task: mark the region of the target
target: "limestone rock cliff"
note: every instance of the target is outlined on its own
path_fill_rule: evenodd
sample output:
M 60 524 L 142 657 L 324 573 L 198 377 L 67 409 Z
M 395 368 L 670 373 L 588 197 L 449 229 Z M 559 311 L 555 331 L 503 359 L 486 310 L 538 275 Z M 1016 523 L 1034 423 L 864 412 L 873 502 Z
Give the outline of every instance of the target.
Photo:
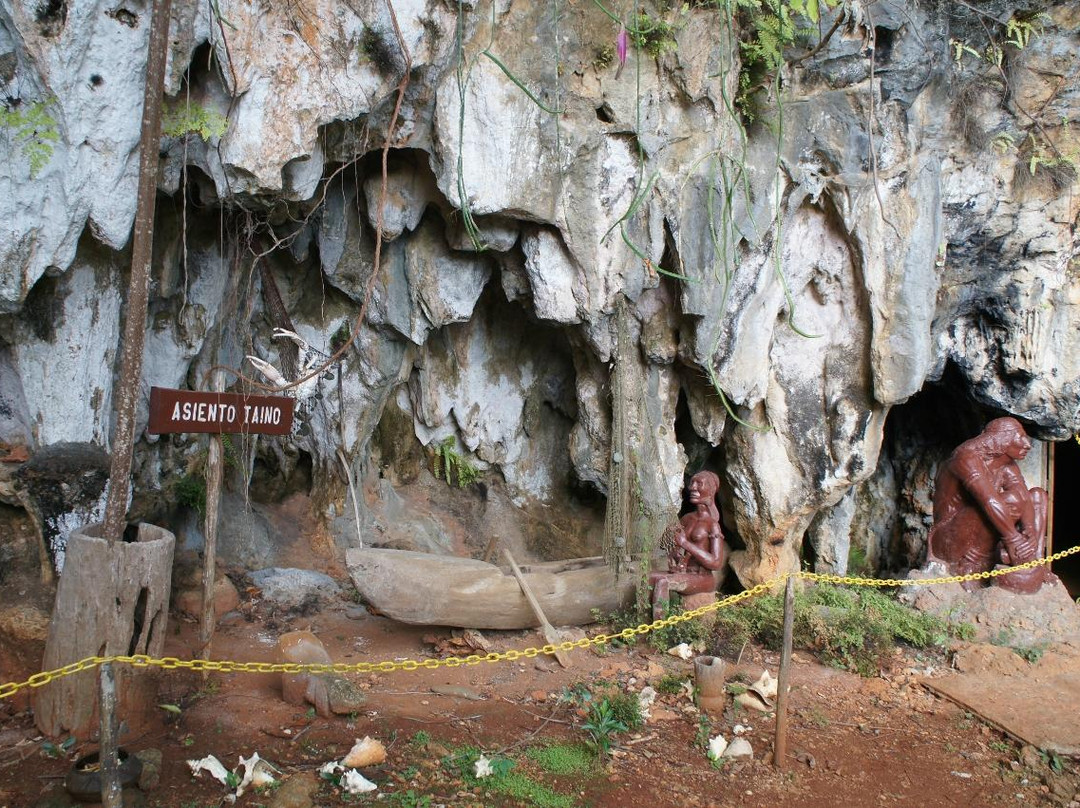
M 937 389 L 968 417 L 1011 412 L 1041 440 L 1063 439 L 1080 429 L 1080 254 L 1076 170 L 1080 154 L 1080 14 L 1073 3 L 982 2 L 978 10 L 936 0 L 840 2 L 792 43 L 775 71 L 751 62 L 756 18 L 714 2 L 655 8 L 633 21 L 628 63 L 617 60 L 618 22 L 600 4 L 354 0 L 260 4 L 223 0 L 216 5 L 174 2 L 151 309 L 142 385 L 206 389 L 212 365 L 256 376 L 245 355 L 284 363 L 272 301 L 279 296 L 292 328 L 316 350 L 332 355 L 347 340 L 366 301 L 366 316 L 342 361 L 316 381 L 293 438 L 236 438 L 229 471 L 241 518 L 227 526 L 222 549 L 252 565 L 279 564 L 298 541 L 330 557 L 357 540 L 449 552 L 476 551 L 494 533 L 538 555 L 578 555 L 598 549 L 613 457 L 628 450 L 648 476 L 637 495 L 658 512 L 676 511 L 685 472 L 716 468 L 735 570 L 746 585 L 796 567 L 807 537 L 822 568 L 844 570 L 854 531 L 889 532 L 905 510 L 886 432 L 891 409 Z M 149 10 L 144 0 L 0 0 L 0 441 L 36 449 L 64 442 L 108 443 L 129 234 L 134 216 L 138 134 Z M 137 452 L 135 512 L 168 521 L 197 544 L 197 522 L 174 511 L 178 481 L 198 472 L 203 450 L 196 436 L 143 436 Z M 635 368 L 633 431 L 625 447 L 612 437 L 612 378 L 619 365 Z M 459 490 L 441 479 L 454 458 L 480 479 Z M 897 501 L 868 507 L 869 492 L 891 492 Z

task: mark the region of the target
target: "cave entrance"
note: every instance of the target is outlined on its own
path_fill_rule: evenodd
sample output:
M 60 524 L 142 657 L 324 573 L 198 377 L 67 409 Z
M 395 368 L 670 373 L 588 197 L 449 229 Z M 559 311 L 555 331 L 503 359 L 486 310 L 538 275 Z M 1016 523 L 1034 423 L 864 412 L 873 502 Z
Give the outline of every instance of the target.
M 1080 545 L 1080 499 L 1076 495 L 1080 478 L 1080 447 L 1074 439 L 1050 444 L 1049 471 L 1051 496 L 1048 552 L 1059 552 Z M 1073 598 L 1080 597 L 1080 553 L 1054 563 L 1051 568 L 1059 576 Z

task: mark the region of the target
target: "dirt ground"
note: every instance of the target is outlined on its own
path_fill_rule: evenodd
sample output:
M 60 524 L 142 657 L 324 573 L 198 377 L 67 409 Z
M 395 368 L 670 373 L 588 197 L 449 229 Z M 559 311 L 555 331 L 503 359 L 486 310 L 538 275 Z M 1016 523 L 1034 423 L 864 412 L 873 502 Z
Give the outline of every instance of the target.
M 212 754 L 229 766 L 255 752 L 276 764 L 287 779 L 278 789 L 243 794 L 236 806 L 274 808 L 373 804 L 409 806 L 569 805 L 754 806 L 912 806 L 1080 805 L 1080 778 L 1076 762 L 1024 748 L 918 684 L 918 677 L 947 674 L 950 657 L 899 650 L 877 678 L 866 679 L 819 664 L 803 651 L 796 652 L 792 676 L 789 753 L 780 769 L 772 765 L 774 717 L 743 708 L 727 711 L 706 725 L 686 694 L 661 695 L 644 727 L 617 736 L 612 756 L 585 773 L 553 774 L 540 768 L 527 751 L 547 744 L 584 742 L 584 710 L 559 695 L 573 691 L 599 693 L 606 687 L 635 692 L 670 675 L 692 678 L 693 665 L 641 643 L 573 652 L 568 670 L 548 658 L 352 677 L 366 693 L 366 704 L 353 715 L 324 718 L 280 700 L 280 676 L 248 674 L 202 676 L 178 671 L 165 674 L 159 683 L 159 702 L 180 708 L 155 710 L 149 725 L 122 739 L 128 751 L 161 750 L 160 779 L 137 803 L 160 808 L 208 808 L 227 804 L 228 789 L 205 774 L 195 779 L 184 761 Z M 438 656 L 432 638 L 450 639 L 450 630 L 402 626 L 342 599 L 312 615 L 284 617 L 247 604 L 247 619 L 234 618 L 217 631 L 213 656 L 239 660 L 272 660 L 277 637 L 284 631 L 309 627 L 323 640 L 335 661 L 375 661 Z M 35 730 L 25 697 L 0 702 L 0 808 L 57 808 L 71 804 L 61 786 L 74 757 L 95 747 L 81 742 L 53 754 Z M 364 735 L 383 741 L 389 751 L 385 763 L 363 772 L 380 787 L 374 793 L 351 797 L 316 774 L 320 765 L 340 758 Z M 479 748 L 491 759 L 509 758 L 537 789 L 512 795 L 466 777 L 445 759 L 464 754 L 463 747 Z M 702 748 L 703 733 L 734 739 L 733 725 L 743 724 L 755 758 L 713 767 Z M 4 647 L 0 681 L 34 672 L 41 657 L 40 642 Z M 192 657 L 198 628 L 193 620 L 172 615 L 167 655 Z M 777 674 L 777 655 L 748 645 L 738 670 L 753 680 L 765 669 Z M 542 645 L 537 631 L 483 633 L 494 651 Z

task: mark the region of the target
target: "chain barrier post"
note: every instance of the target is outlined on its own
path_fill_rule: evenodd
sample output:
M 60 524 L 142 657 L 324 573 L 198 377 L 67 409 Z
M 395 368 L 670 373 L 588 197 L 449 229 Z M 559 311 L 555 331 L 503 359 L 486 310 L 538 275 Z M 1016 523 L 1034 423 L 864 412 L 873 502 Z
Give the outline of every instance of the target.
M 115 713 L 116 705 L 116 688 L 112 662 L 104 662 L 100 668 L 100 736 L 99 757 L 101 789 L 101 801 L 104 808 L 121 808 L 123 803 L 120 779 L 118 769 L 119 765 L 116 734 L 117 726 Z
M 788 706 L 790 687 L 790 671 L 793 641 L 795 574 L 788 574 L 786 582 L 784 601 L 784 615 L 782 648 L 778 679 L 773 760 L 774 766 L 779 769 L 783 768 L 787 748 Z

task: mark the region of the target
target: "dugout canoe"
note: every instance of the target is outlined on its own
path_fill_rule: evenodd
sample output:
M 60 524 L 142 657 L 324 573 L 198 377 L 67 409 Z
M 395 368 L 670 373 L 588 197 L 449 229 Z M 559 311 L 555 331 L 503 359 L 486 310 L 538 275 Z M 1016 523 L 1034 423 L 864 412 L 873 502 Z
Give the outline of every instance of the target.
M 508 630 L 536 627 L 539 623 L 510 569 L 472 559 L 382 548 L 352 548 L 346 552 L 346 564 L 358 594 L 381 614 L 408 624 Z M 618 579 L 600 556 L 543 563 L 524 564 L 520 567 L 548 619 L 554 626 L 585 625 L 633 604 L 637 576 L 624 571 Z

